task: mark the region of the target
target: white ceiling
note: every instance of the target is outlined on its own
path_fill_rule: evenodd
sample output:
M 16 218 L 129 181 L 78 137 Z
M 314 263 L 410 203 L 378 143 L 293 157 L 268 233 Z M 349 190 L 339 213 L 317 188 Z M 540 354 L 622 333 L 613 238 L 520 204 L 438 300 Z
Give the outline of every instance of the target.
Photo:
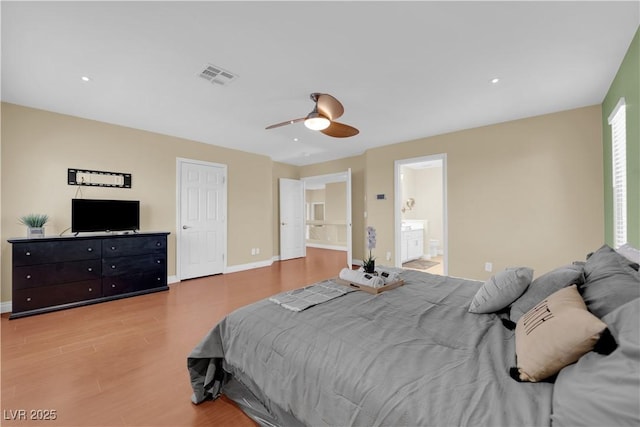
M 601 103 L 640 23 L 640 2 L 549 2 L 53 2 L 0 2 L 2 22 L 1 97 L 3 101 L 263 154 L 287 164 L 304 165 L 360 154 L 369 148 L 521 118 Z M 346 111 L 339 121 L 359 128 L 360 135 L 340 140 L 307 129 L 300 123 L 265 131 L 270 124 L 305 116 L 313 107 L 310 92 L 330 93 L 342 102 Z M 228 86 L 213 85 L 197 76 L 207 64 L 214 64 L 240 76 Z M 502 79 L 496 85 L 489 83 L 494 76 Z M 82 82 L 81 76 L 89 76 L 92 81 Z

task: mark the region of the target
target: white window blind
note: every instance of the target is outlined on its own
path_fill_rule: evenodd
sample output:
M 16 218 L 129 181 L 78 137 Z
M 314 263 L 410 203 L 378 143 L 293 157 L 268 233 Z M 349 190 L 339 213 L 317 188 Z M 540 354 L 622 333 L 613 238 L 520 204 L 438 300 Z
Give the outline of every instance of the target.
M 613 224 L 614 228 L 613 233 L 615 249 L 627 243 L 627 208 L 626 197 L 627 199 L 626 170 L 626 109 L 625 99 L 621 98 L 609 117 L 608 121 L 611 127 L 612 137 L 612 175 L 613 197 Z

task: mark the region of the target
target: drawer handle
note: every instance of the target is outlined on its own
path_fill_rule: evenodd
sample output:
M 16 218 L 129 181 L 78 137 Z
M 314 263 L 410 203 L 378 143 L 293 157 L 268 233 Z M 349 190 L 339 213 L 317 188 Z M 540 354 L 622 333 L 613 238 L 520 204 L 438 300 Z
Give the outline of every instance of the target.
M 161 262 L 161 260 L 159 259 L 155 261 L 157 262 L 155 263 L 160 264 Z
M 29 274 L 27 276 L 26 274 L 26 279 L 31 279 L 32 276 Z
M 112 289 L 113 288 L 116 288 L 116 285 L 115 284 L 111 284 Z
M 115 251 L 116 249 L 116 247 L 115 246 L 111 246 L 111 250 Z
M 31 300 L 31 297 L 27 297 L 26 300 L 28 302 L 32 301 Z
M 157 281 L 161 281 L 161 277 L 157 277 Z
M 31 254 L 28 250 L 25 254 L 26 256 L 30 256 Z
M 90 266 L 87 270 L 90 272 L 94 271 L 93 270 Z
M 111 265 L 111 269 L 116 269 L 116 265 Z
M 89 252 L 92 252 L 93 250 L 94 249 L 90 247 L 86 250 Z
M 159 247 L 161 246 L 161 242 L 156 242 L 156 246 Z
M 88 291 L 91 292 L 92 292 L 92 288 L 88 288 Z

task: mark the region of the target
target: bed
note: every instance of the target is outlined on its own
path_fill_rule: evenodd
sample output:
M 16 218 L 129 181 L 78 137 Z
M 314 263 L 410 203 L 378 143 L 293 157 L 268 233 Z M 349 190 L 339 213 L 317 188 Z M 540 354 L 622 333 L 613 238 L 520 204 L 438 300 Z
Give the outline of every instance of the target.
M 188 355 L 187 365 L 193 390 L 192 402 L 199 404 L 225 394 L 261 426 L 463 426 L 634 425 L 640 424 L 640 275 L 637 263 L 604 245 L 585 261 L 559 267 L 533 280 L 531 270 L 524 267 L 505 270 L 485 282 L 435 275 L 413 270 L 397 270 L 405 285 L 376 295 L 360 291 L 350 292 L 300 311 L 291 311 L 267 299 L 236 310 L 216 325 Z M 590 338 L 589 350 L 551 375 L 522 381 L 525 354 L 516 351 L 524 346 L 520 334 L 528 314 L 543 302 L 556 311 L 555 295 L 575 291 L 591 322 L 607 327 Z M 605 332 L 609 335 L 608 348 L 598 353 L 594 351 L 604 339 Z M 557 331 L 562 315 L 558 312 L 550 330 Z M 577 317 L 570 313 L 570 323 Z

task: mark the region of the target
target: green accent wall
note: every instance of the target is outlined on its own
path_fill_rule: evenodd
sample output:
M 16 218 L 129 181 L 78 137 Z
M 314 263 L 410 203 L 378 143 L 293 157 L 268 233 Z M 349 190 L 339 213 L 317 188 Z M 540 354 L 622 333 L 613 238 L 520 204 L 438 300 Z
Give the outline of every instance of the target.
M 605 223 L 605 242 L 613 246 L 613 217 L 611 133 L 611 129 L 608 123 L 608 118 L 620 98 L 624 97 L 626 102 L 627 152 L 627 219 L 628 223 L 627 240 L 636 248 L 640 247 L 640 27 L 639 27 L 620 67 L 602 104 L 603 127 L 604 189 Z

